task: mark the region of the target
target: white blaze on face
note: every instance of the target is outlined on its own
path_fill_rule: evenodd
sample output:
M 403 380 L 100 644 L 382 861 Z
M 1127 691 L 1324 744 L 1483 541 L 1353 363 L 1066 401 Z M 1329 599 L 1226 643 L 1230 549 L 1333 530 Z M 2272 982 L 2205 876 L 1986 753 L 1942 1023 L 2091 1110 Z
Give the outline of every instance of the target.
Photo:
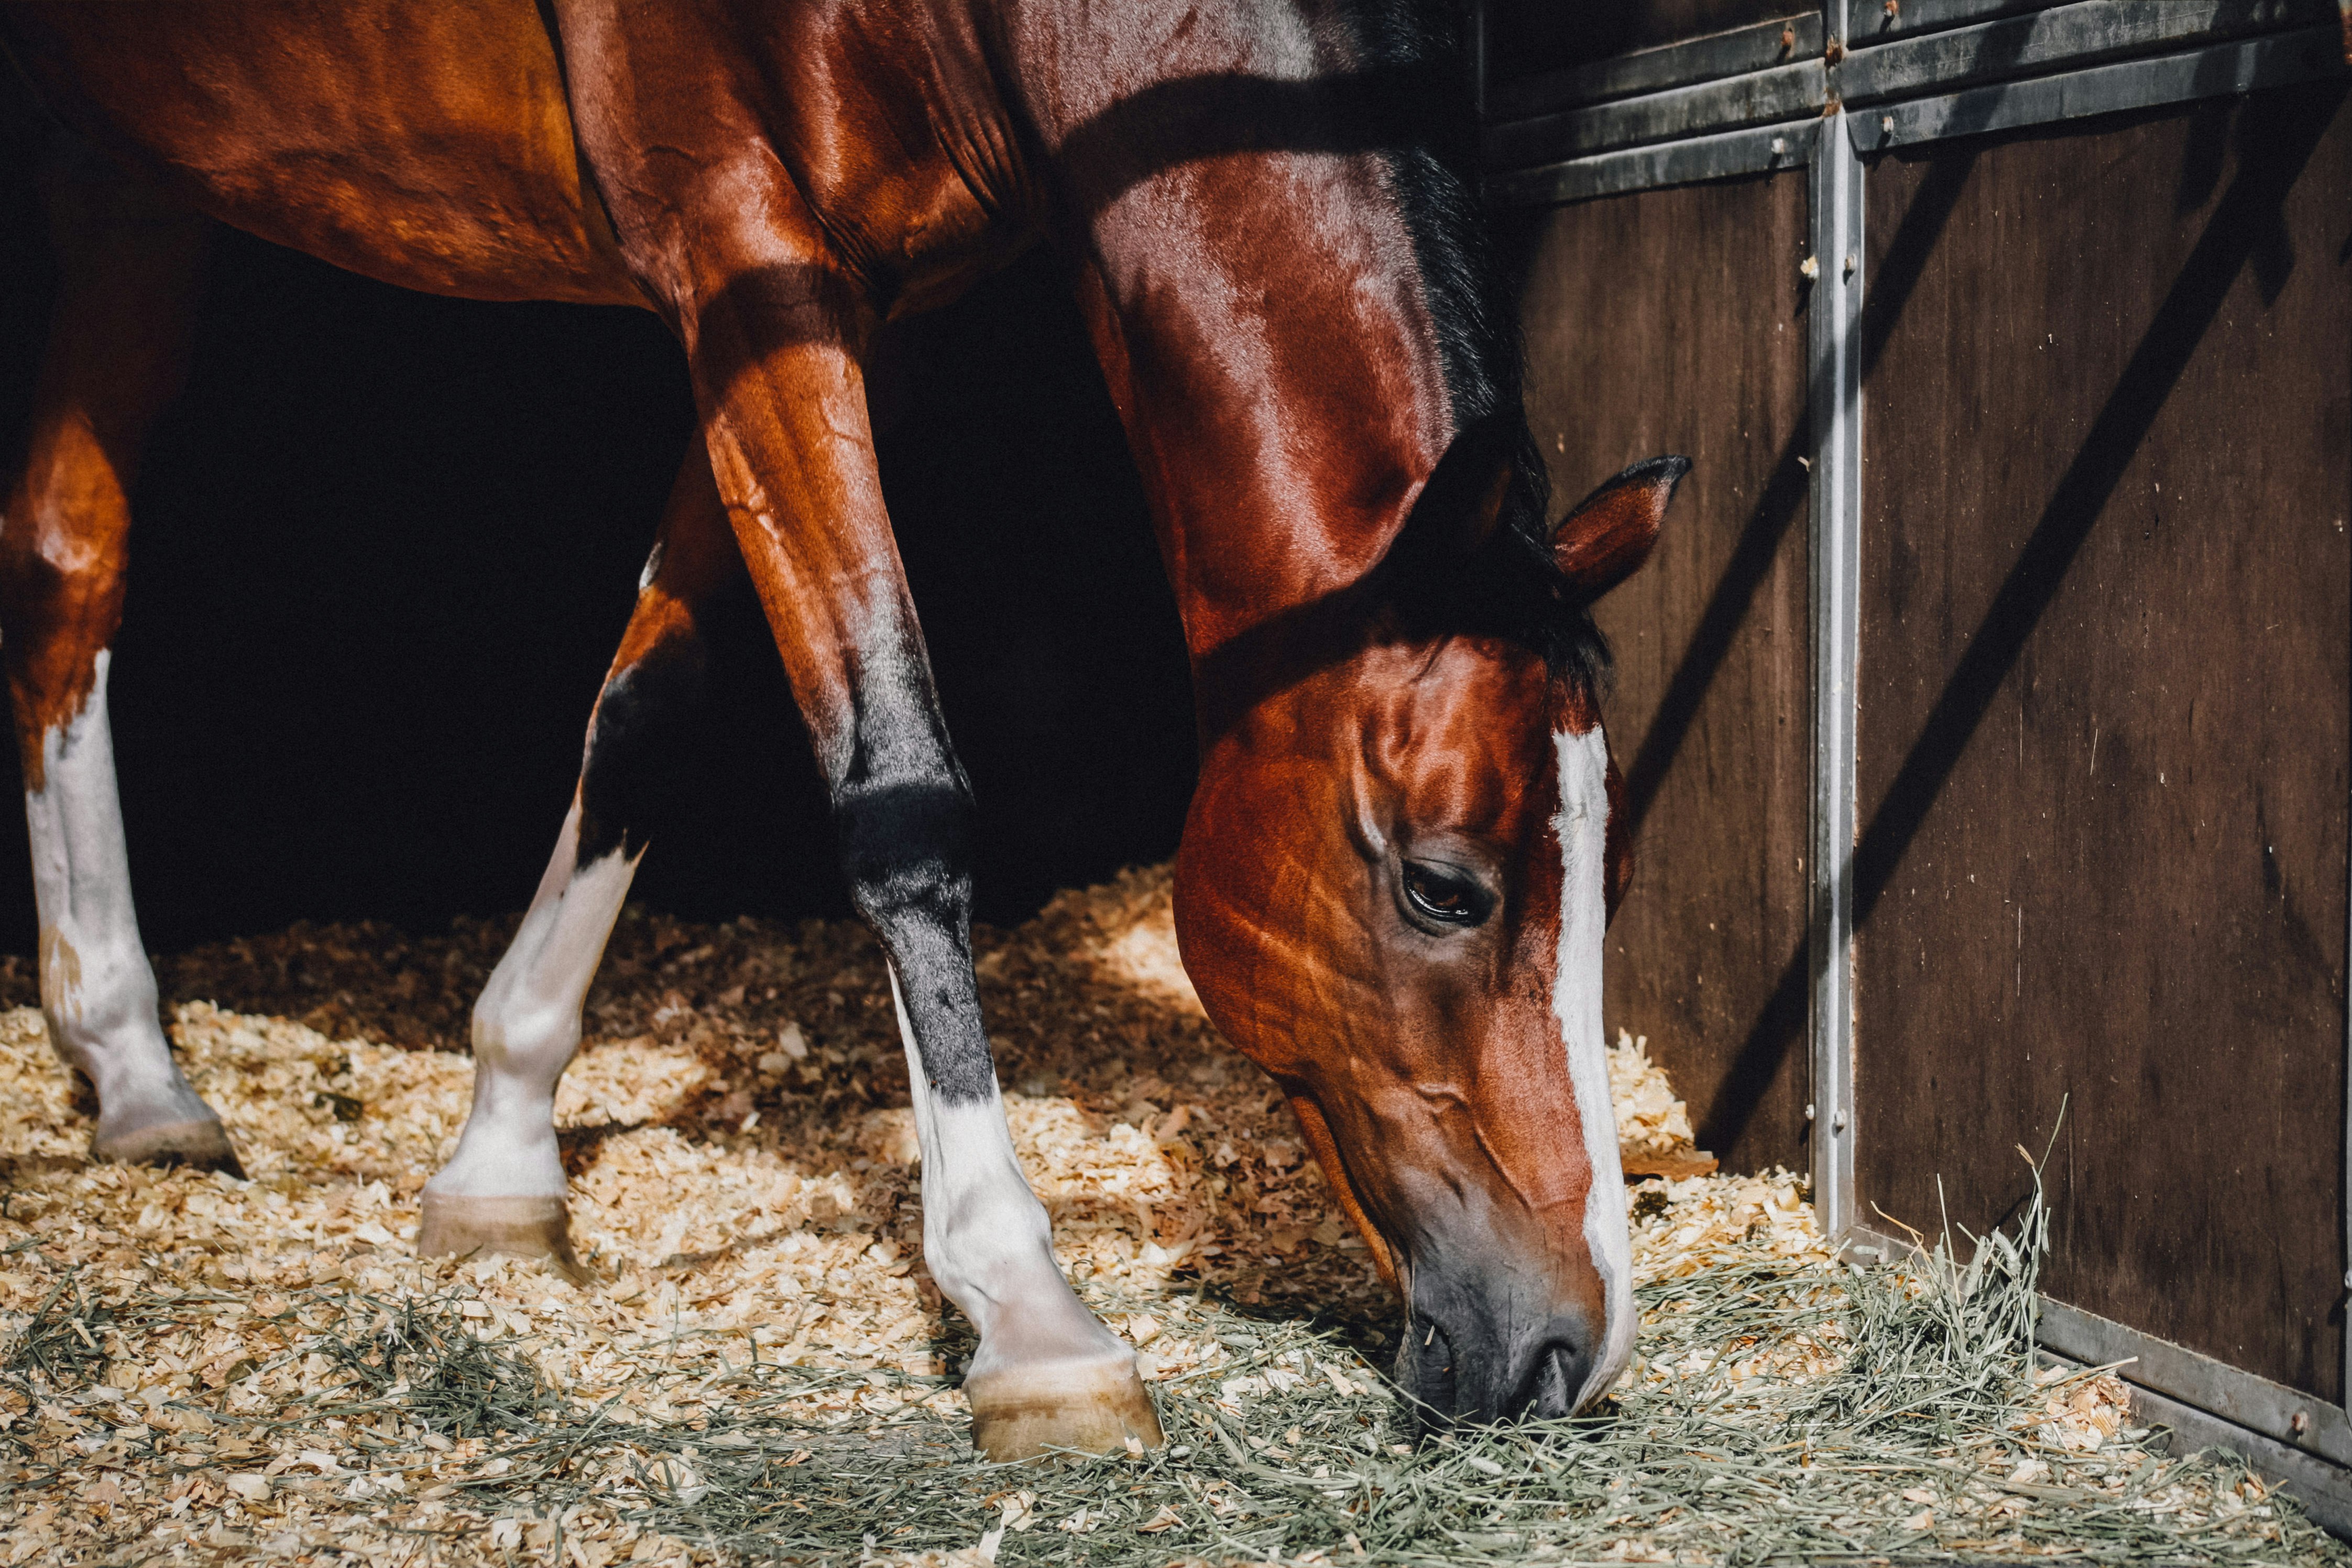
M 1606 915 L 1605 882 L 1608 755 L 1603 733 L 1598 726 L 1583 734 L 1557 733 L 1560 811 L 1553 823 L 1563 859 L 1562 902 L 1553 1009 L 1559 1023 L 1592 1178 L 1585 1209 L 1583 1235 L 1602 1286 L 1606 1312 L 1590 1375 L 1575 1398 L 1580 1408 L 1612 1385 L 1630 1355 L 1635 1322 L 1632 1301 L 1630 1235 L 1602 1029 L 1602 964 Z

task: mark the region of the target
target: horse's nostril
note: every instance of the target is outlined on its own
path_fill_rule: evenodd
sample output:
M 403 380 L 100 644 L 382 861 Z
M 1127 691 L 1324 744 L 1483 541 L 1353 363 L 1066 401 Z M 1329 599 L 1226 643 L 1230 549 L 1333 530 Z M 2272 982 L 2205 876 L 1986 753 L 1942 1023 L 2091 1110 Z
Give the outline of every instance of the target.
M 1532 1414 L 1544 1418 L 1563 1417 L 1574 1414 L 1577 1399 L 1590 1373 L 1590 1357 L 1571 1344 L 1554 1341 L 1538 1351 L 1532 1371 L 1532 1386 L 1527 1390 L 1527 1403 Z

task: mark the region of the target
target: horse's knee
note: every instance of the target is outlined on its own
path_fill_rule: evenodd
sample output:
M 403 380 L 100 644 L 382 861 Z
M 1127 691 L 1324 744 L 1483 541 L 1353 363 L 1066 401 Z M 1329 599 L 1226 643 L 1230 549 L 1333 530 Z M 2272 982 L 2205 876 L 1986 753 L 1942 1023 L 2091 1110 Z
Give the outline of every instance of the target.
M 842 866 L 853 902 L 863 918 L 880 931 L 894 926 L 968 924 L 971 897 L 970 841 L 972 808 L 968 790 L 949 757 L 932 765 L 877 779 L 853 779 L 835 790 L 835 811 Z

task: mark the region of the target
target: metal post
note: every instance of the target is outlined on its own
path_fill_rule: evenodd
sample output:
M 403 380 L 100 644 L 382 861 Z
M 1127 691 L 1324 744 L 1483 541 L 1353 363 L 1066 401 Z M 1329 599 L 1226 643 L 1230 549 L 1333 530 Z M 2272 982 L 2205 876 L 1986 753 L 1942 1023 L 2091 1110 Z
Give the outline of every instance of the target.
M 1853 862 L 1856 835 L 1855 795 L 1860 519 L 1860 306 L 1863 291 L 1863 170 L 1841 111 L 1823 120 L 1811 166 L 1810 415 L 1812 437 L 1811 549 L 1813 641 L 1814 779 L 1810 935 L 1812 1186 L 1818 1221 L 1834 1243 L 1855 1223 Z M 1842 14 L 1826 18 L 1840 37 Z

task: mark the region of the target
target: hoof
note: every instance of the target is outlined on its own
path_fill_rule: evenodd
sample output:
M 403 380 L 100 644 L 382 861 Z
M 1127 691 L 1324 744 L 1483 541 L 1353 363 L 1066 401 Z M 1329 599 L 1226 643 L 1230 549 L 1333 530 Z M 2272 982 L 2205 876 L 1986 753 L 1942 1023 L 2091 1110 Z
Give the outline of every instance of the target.
M 493 1197 L 436 1194 L 428 1189 L 422 1194 L 420 1228 L 416 1244 L 419 1256 L 464 1258 L 499 1255 L 551 1260 L 576 1282 L 589 1277 L 570 1244 L 567 1206 L 562 1197 Z
M 151 1125 L 94 1138 L 90 1155 L 100 1161 L 166 1166 L 184 1166 L 226 1173 L 242 1180 L 247 1176 L 222 1124 L 210 1117 Z
M 1127 1451 L 1130 1439 L 1154 1448 L 1166 1440 L 1154 1407 L 1129 1356 L 1110 1363 L 999 1370 L 967 1379 L 964 1390 L 973 1413 L 972 1440 L 976 1448 L 991 1461 L 1025 1460 L 1055 1448 L 1105 1454 Z

